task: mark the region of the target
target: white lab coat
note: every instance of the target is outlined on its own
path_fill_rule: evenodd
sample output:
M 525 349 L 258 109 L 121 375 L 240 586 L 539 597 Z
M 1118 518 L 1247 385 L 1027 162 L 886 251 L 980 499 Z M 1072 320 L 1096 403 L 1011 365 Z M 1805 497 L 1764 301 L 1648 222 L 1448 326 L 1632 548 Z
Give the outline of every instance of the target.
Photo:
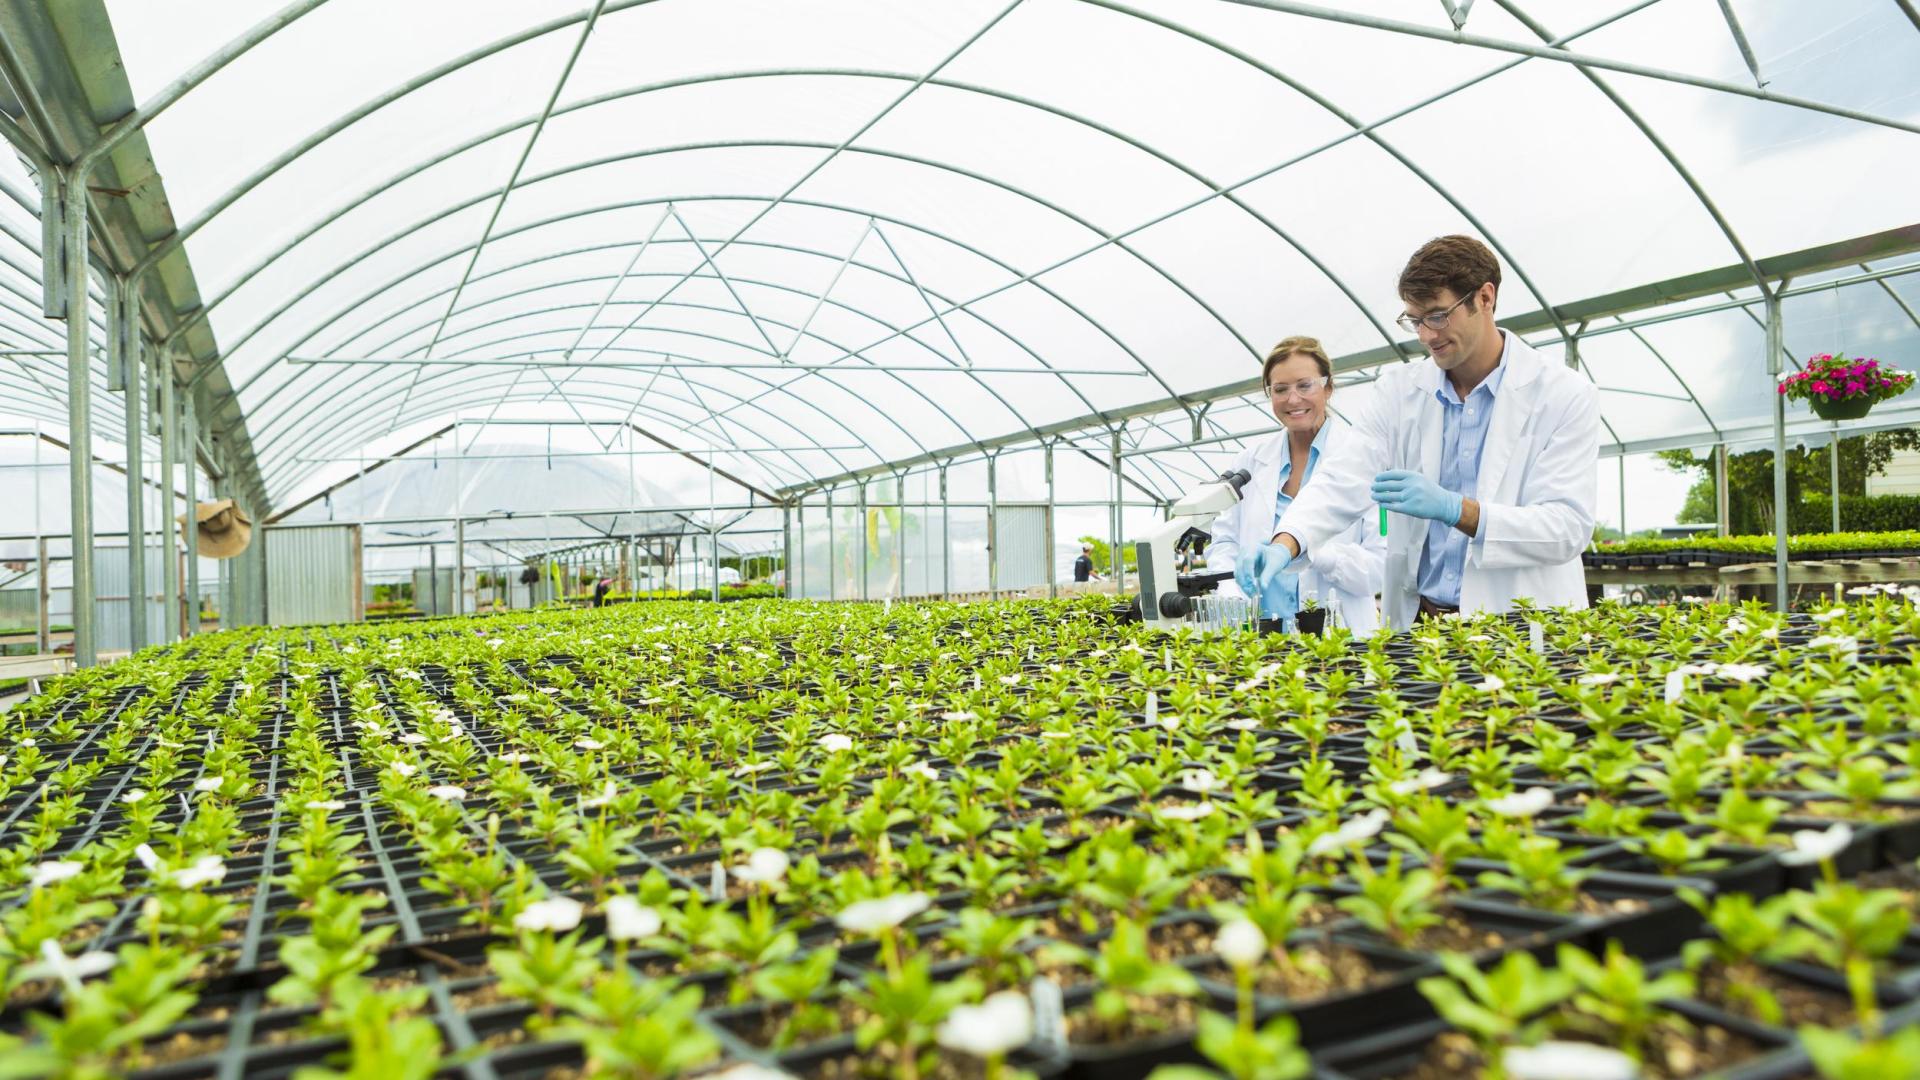
M 1375 598 L 1382 586 L 1387 541 L 1379 535 L 1375 516 L 1371 530 L 1365 521 L 1353 520 L 1326 545 L 1321 557 L 1300 573 L 1300 598 L 1315 598 L 1323 605 L 1337 611 L 1339 623 L 1363 638 L 1377 631 L 1381 620 Z M 1208 570 L 1232 570 L 1241 551 L 1270 541 L 1275 532 L 1280 471 L 1287 459 L 1289 434 L 1283 429 L 1270 438 L 1243 451 L 1230 468 L 1247 470 L 1250 478 L 1242 491 L 1242 500 L 1216 518 L 1206 555 Z M 1330 463 L 1351 445 L 1351 435 L 1327 423 L 1321 434 L 1321 453 L 1312 473 L 1299 488 L 1295 499 L 1318 483 Z M 1227 596 L 1245 595 L 1232 580 L 1221 582 L 1220 591 Z
M 1470 541 L 1462 574 L 1461 607 L 1464 612 L 1505 612 L 1521 597 L 1543 606 L 1586 607 L 1586 585 L 1581 556 L 1593 537 L 1599 427 L 1597 388 L 1572 370 L 1545 360 L 1523 341 L 1505 331 L 1504 378 L 1496 396 L 1479 467 L 1476 498 L 1480 506 L 1478 535 Z M 1300 541 L 1311 565 L 1326 557 L 1341 560 L 1341 543 L 1357 514 L 1376 513 L 1370 491 L 1374 476 L 1387 469 L 1412 469 L 1435 481 L 1439 477 L 1444 409 L 1435 394 L 1444 375 L 1431 361 L 1394 366 L 1380 376 L 1366 405 L 1355 412 L 1344 451 L 1324 457 L 1278 527 Z M 1428 531 L 1427 520 L 1391 513 L 1381 608 L 1395 630 L 1411 626 L 1419 607 L 1418 573 Z

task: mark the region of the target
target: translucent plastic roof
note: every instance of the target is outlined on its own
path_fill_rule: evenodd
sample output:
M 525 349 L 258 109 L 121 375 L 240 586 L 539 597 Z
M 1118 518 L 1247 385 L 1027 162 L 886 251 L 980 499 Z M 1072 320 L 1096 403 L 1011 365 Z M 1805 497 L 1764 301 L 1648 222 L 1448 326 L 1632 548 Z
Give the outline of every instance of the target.
M 1895 272 L 1919 250 L 1920 26 L 1901 0 L 1352 2 L 1325 8 L 1272 0 L 944 0 L 940 3 L 641 0 L 565 6 L 505 0 L 307 0 L 307 11 L 215 73 L 146 127 L 234 392 L 216 419 L 245 418 L 270 497 L 286 507 L 351 475 L 341 456 L 396 450 L 459 416 L 619 421 L 701 454 L 714 448 L 747 483 L 774 491 L 1051 433 L 1091 442 L 1125 419 L 1129 448 L 1188 442 L 1200 404 L 1208 452 L 1132 457 L 1137 481 L 1159 491 L 1268 421 L 1242 393 L 1273 340 L 1310 332 L 1353 367 L 1419 358 L 1392 327 L 1398 266 L 1427 237 L 1464 230 L 1492 243 L 1506 268 L 1500 315 L 1526 318 L 1549 353 L 1584 325 L 1583 368 L 1600 384 L 1609 442 L 1620 448 L 1755 437 L 1771 408 L 1757 303 L 1629 329 L 1685 279 L 1870 236 L 1857 258 L 1829 257 L 1793 285 Z M 1920 281 L 1898 274 L 1787 301 L 1788 353 L 1855 349 L 1903 366 L 1920 365 Z M 126 74 L 143 102 L 262 17 L 248 0 L 178 5 L 108 0 Z M 1760 296 L 1751 272 L 1687 303 L 1688 310 Z M 1335 406 L 1366 392 L 1352 377 Z

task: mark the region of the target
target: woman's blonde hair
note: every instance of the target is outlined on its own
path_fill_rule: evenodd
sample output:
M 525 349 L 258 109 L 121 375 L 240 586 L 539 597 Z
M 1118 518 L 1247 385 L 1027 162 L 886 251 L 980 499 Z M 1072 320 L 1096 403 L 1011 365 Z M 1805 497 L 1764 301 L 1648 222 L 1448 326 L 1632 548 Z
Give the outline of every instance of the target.
M 1309 356 L 1315 363 L 1321 375 L 1327 378 L 1329 389 L 1333 385 L 1331 361 L 1320 342 L 1316 338 L 1302 335 L 1286 337 L 1274 346 L 1267 356 L 1262 368 L 1262 384 L 1266 386 L 1272 368 L 1297 353 Z

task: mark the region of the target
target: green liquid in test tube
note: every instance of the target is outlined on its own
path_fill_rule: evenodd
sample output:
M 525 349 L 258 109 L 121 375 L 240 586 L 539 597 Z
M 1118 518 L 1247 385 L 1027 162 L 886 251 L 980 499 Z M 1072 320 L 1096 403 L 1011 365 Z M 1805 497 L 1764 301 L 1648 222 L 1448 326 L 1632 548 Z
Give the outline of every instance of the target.
M 1388 534 L 1388 512 L 1386 507 L 1380 505 L 1379 510 L 1379 535 L 1385 538 Z

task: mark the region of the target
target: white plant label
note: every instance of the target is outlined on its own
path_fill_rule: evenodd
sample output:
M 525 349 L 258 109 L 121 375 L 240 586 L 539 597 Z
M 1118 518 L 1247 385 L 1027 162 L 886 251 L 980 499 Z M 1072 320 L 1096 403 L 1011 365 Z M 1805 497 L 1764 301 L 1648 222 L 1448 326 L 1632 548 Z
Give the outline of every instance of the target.
M 1685 674 L 1679 671 L 1673 671 L 1666 674 L 1664 689 L 1664 699 L 1667 704 L 1676 704 L 1685 693 Z
M 1536 621 L 1530 621 L 1528 625 L 1530 648 L 1535 655 L 1545 655 L 1544 628 L 1542 624 Z
M 1145 717 L 1147 724 L 1152 725 L 1157 722 L 1159 707 L 1157 691 L 1150 689 L 1147 693 L 1145 705 Z

